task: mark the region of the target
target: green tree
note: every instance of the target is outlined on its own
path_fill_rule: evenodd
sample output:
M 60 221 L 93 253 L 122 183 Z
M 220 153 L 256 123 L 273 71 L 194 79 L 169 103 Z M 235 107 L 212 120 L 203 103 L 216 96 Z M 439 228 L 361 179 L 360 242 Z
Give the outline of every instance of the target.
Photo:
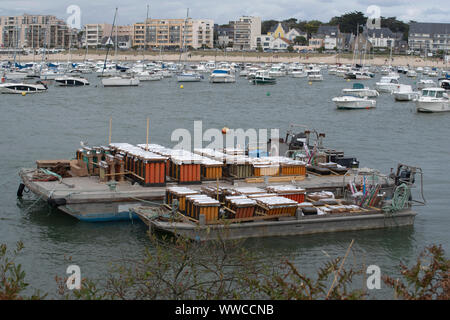
M 361 26 L 366 25 L 367 19 L 367 17 L 362 12 L 358 11 L 353 11 L 355 12 L 346 13 L 340 16 L 333 17 L 329 22 L 328 24 L 331 25 L 339 25 L 339 28 L 341 32 L 346 33 L 352 33 L 356 34 L 357 32 L 357 25 Z
M 295 44 L 304 46 L 308 44 L 308 43 L 307 39 L 303 36 L 297 36 L 294 40 L 294 42 Z
M 293 46 L 291 45 L 290 44 L 287 48 L 288 52 L 293 52 L 294 50 Z

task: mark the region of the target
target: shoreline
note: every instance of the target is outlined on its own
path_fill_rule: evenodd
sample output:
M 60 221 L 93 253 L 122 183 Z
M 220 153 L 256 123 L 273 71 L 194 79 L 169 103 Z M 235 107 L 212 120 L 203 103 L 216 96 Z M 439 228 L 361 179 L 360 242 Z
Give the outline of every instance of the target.
M 239 55 L 235 52 L 217 55 L 203 54 L 200 52 L 184 53 L 180 58 L 180 54 L 173 54 L 145 53 L 144 55 L 136 53 L 123 53 L 116 55 L 112 54 L 107 58 L 110 60 L 118 60 L 124 62 L 132 62 L 146 60 L 155 61 L 176 62 L 180 60 L 188 62 L 205 62 L 210 61 L 227 62 L 266 63 L 294 63 L 296 62 L 306 64 L 313 63 L 338 64 L 352 64 L 352 59 L 345 57 L 336 58 L 336 55 L 308 55 L 288 54 L 282 53 L 278 54 L 250 53 Z M 392 66 L 403 66 L 424 67 L 426 66 L 431 67 L 448 68 L 443 60 L 433 59 L 425 59 L 415 56 L 393 56 Z M 105 52 L 100 53 L 91 53 L 87 55 L 79 53 L 74 53 L 70 55 L 66 53 L 52 54 L 46 57 L 47 62 L 79 62 L 87 60 L 98 61 L 103 61 L 105 57 Z M 377 56 L 370 59 L 366 59 L 365 65 L 372 65 L 376 66 L 389 65 L 388 61 L 390 57 L 382 56 Z M 23 63 L 32 61 L 37 62 L 42 61 L 42 56 L 38 55 L 19 56 L 18 61 Z M 0 61 L 12 60 L 12 56 L 5 54 L 1 54 Z

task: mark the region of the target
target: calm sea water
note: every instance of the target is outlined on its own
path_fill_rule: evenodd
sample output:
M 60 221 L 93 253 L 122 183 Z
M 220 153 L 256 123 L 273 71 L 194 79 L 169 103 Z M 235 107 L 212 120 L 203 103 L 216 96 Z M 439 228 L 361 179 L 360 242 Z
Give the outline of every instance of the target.
M 18 172 L 21 167 L 34 167 L 37 159 L 71 159 L 81 140 L 93 145 L 104 145 L 108 142 L 109 117 L 113 118 L 112 141 L 117 142 L 145 143 L 147 116 L 151 119 L 150 141 L 171 146 L 170 135 L 175 128 L 193 129 L 193 120 L 203 120 L 203 128 L 279 128 L 282 136 L 290 123 L 307 125 L 327 134 L 325 141 L 327 146 L 345 150 L 346 154 L 356 156 L 364 167 L 375 167 L 387 173 L 400 162 L 422 167 L 425 173 L 424 183 L 427 206 L 416 208 L 419 214 L 413 227 L 384 230 L 339 233 L 322 235 L 248 240 L 245 245 L 261 253 L 261 259 L 275 263 L 286 258 L 294 262 L 309 275 L 331 257 L 342 256 L 353 238 L 357 252 L 356 263 L 380 265 L 382 274 L 399 275 L 398 265 L 401 261 L 411 264 L 423 248 L 431 243 L 442 244 L 449 250 L 450 143 L 450 114 L 417 114 L 412 102 L 396 103 L 391 95 L 384 94 L 377 98 L 377 108 L 372 110 L 338 111 L 331 99 L 353 83 L 324 73 L 324 81 L 308 85 L 307 79 L 280 78 L 275 86 L 253 86 L 241 77 L 235 84 L 185 83 L 182 90 L 174 79 L 143 83 L 137 88 L 102 88 L 98 78 L 89 75 L 91 86 L 83 88 L 64 88 L 50 86 L 47 93 L 36 95 L 0 95 L 1 116 L 0 121 L 0 242 L 13 246 L 17 240 L 23 241 L 26 248 L 18 261 L 23 262 L 31 286 L 52 293 L 56 292 L 54 275 L 64 276 L 68 265 L 67 256 L 81 267 L 83 277 L 100 278 L 110 264 L 125 258 L 139 258 L 148 244 L 145 225 L 137 222 L 105 223 L 84 223 L 40 203 L 28 210 L 30 203 L 16 200 L 16 193 L 19 183 Z M 383 286 L 381 290 L 373 293 L 376 298 L 391 298 L 391 291 Z M 414 84 L 414 80 L 402 76 L 401 83 Z M 364 83 L 373 88 L 379 76 Z

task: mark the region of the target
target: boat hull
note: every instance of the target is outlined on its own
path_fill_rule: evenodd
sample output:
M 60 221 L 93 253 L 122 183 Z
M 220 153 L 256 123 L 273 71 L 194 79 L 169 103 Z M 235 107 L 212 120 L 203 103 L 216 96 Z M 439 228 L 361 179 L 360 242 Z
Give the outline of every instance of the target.
M 312 218 L 305 217 L 281 219 L 278 221 L 269 221 L 245 223 L 226 225 L 215 225 L 199 226 L 194 224 L 152 220 L 146 222 L 152 230 L 160 230 L 191 239 L 200 241 L 215 240 L 219 238 L 229 240 L 237 239 L 288 236 L 294 236 L 314 234 L 338 232 L 377 229 L 410 226 L 414 224 L 416 213 L 407 209 L 389 216 L 382 213 L 370 213 L 359 215 L 344 216 L 338 217 L 328 216 L 326 217 L 316 216 Z
M 450 103 L 448 102 L 429 102 L 417 101 L 416 104 L 416 108 L 417 112 L 428 113 L 449 112 L 450 110 Z

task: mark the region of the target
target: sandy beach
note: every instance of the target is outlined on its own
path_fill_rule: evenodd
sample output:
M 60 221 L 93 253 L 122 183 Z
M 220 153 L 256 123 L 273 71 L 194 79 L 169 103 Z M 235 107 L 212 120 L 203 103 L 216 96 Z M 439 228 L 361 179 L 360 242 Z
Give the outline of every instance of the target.
M 346 57 L 338 57 L 335 55 L 321 55 L 315 54 L 311 55 L 305 54 L 273 53 L 239 53 L 235 52 L 227 53 L 220 52 L 215 55 L 210 52 L 195 52 L 183 54 L 181 60 L 189 62 L 204 62 L 208 61 L 227 62 L 271 63 L 290 63 L 297 62 L 306 64 L 311 63 L 340 64 L 351 64 L 353 59 Z M 113 53 L 109 55 L 108 59 L 112 60 L 127 61 L 137 61 L 141 60 L 152 61 L 180 61 L 180 55 L 172 53 L 166 53 L 160 54 L 155 52 L 142 54 L 138 52 L 121 52 L 116 57 Z M 393 56 L 392 66 L 405 66 L 422 67 L 426 66 L 443 68 L 450 67 L 442 60 L 434 58 L 429 58 L 425 59 L 415 56 Z M 78 62 L 86 60 L 97 61 L 103 61 L 105 58 L 105 52 L 99 52 L 97 53 L 74 53 L 70 55 L 67 53 L 47 55 L 46 60 L 50 62 L 65 62 L 69 61 Z M 365 61 L 365 65 L 389 65 L 389 57 L 383 56 L 376 56 Z M 43 56 L 37 55 L 28 55 L 26 56 L 19 56 L 18 60 L 22 62 L 29 62 L 33 61 L 40 62 Z M 0 55 L 0 60 L 12 60 L 11 55 Z

